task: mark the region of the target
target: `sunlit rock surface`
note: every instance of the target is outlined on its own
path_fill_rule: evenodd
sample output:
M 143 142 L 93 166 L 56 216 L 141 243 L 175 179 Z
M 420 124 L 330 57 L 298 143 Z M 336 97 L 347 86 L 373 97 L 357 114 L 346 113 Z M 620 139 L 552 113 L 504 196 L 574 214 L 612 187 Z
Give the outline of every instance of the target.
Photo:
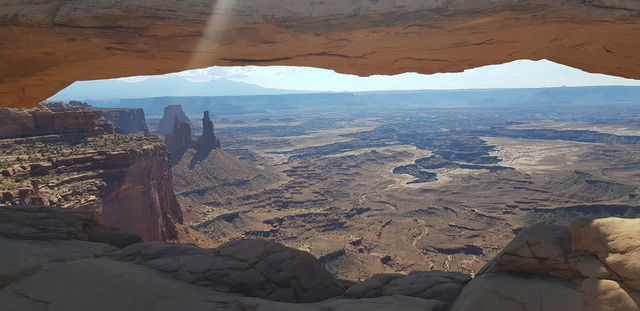
M 81 133 L 87 135 L 107 134 L 105 131 L 97 126 L 96 121 L 100 115 L 100 111 L 92 111 L 84 110 L 66 105 L 61 103 L 46 103 L 31 109 L 0 109 L 0 138 L 21 137 L 36 135 L 44 135 L 74 133 Z
M 640 35 L 640 5 L 634 0 L 614 0 L 438 1 L 434 0 L 390 1 L 282 1 L 268 0 L 250 1 L 150 1 L 146 0 L 118 1 L 11 0 L 0 3 L 0 57 L 3 69 L 0 73 L 0 106 L 23 107 L 33 106 L 74 81 L 172 72 L 215 65 L 293 65 L 329 68 L 339 72 L 363 75 L 377 74 L 455 72 L 470 68 L 520 59 L 546 59 L 589 71 L 640 79 Z
M 637 270 L 638 260 L 635 253 L 640 245 L 638 232 L 637 219 L 605 218 L 596 220 L 584 219 L 576 219 L 568 227 L 545 225 L 537 225 L 525 229 L 504 249 L 502 253 L 465 287 L 458 297 L 452 310 L 588 310 L 639 310 L 640 294 L 637 290 Z
M 0 113 L 7 118 L 0 126 L 0 204 L 14 205 L 19 204 L 49 205 L 93 212 L 100 215 L 107 224 L 141 236 L 144 240 L 178 240 L 180 235 L 175 225 L 182 223 L 182 213 L 173 190 L 168 150 L 157 136 L 130 136 L 107 134 L 97 121 L 101 111 L 89 110 L 60 103 L 46 103 L 32 109 L 17 109 L 3 108 Z

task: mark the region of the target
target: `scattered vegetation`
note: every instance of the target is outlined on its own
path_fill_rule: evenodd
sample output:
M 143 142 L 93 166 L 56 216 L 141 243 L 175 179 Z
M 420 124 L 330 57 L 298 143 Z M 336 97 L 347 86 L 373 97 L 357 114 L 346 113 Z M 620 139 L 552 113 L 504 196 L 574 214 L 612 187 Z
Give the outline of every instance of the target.
M 31 177 L 27 174 L 23 174 L 19 175 L 13 176 L 14 182 L 17 183 L 21 183 L 29 179 Z
M 138 149 L 142 146 L 161 142 L 159 138 L 152 136 L 127 136 L 116 134 L 89 137 L 75 136 L 53 135 L 40 138 L 24 138 L 0 139 L 0 170 L 9 170 L 9 176 L 0 177 L 1 188 L 11 188 L 13 184 L 20 184 L 31 178 L 28 172 L 29 164 L 46 162 L 52 164 L 64 158 L 90 156 L 98 152 L 134 149 Z M 62 172 L 56 172 L 55 177 L 64 177 L 68 173 Z M 49 172 L 49 176 L 53 177 L 52 172 Z

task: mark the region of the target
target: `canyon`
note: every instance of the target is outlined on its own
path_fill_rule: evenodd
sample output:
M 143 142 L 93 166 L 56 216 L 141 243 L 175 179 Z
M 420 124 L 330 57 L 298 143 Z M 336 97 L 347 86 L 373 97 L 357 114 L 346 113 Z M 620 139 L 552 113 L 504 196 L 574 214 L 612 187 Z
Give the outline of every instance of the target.
M 23 311 L 47 306 L 72 308 L 91 302 L 99 292 L 109 291 L 112 298 L 103 308 L 117 308 L 128 302 L 114 286 L 152 280 L 158 289 L 136 290 L 146 308 L 172 309 L 202 300 L 195 308 L 284 308 L 312 310 L 366 308 L 374 310 L 512 310 L 521 308 L 576 310 L 637 310 L 638 298 L 633 237 L 638 209 L 640 128 L 634 125 L 637 107 L 627 101 L 640 88 L 582 88 L 534 91 L 554 94 L 544 113 L 539 110 L 541 94 L 525 99 L 523 93 L 500 90 L 464 94 L 464 110 L 450 93 L 394 92 L 395 104 L 382 94 L 340 95 L 348 104 L 333 98 L 332 105 L 319 106 L 313 94 L 298 98 L 295 104 L 277 106 L 278 97 L 272 98 L 264 112 L 216 116 L 215 133 L 211 113 L 202 112 L 201 138 L 193 139 L 190 125 L 174 118 L 173 131 L 165 137 L 166 146 L 158 136 L 113 134 L 114 125 L 101 117 L 101 110 L 48 101 L 33 109 L 3 109 L 7 115 L 18 114 L 33 124 L 28 134 L 15 136 L 16 124 L 7 122 L 0 151 L 1 176 L 0 243 L 21 250 L 18 257 L 6 255 L 0 299 Z M 90 284 L 93 277 L 105 280 L 101 286 L 71 295 L 57 295 L 52 284 Z M 164 307 L 155 302 L 170 287 L 180 294 Z M 591 100 L 576 106 L 575 94 L 587 94 Z M 39 133 L 40 124 L 46 124 L 48 133 Z M 22 260 L 39 254 L 37 261 Z
M 611 91 L 604 102 L 590 92 L 579 100 L 563 102 L 562 90 L 544 90 L 539 96 L 547 106 L 511 99 L 432 102 L 424 110 L 391 99 L 398 94 L 335 94 L 353 98 L 342 112 L 330 101 L 306 111 L 272 111 L 250 106 L 255 115 L 240 115 L 215 125 L 220 140 L 202 139 L 203 155 L 186 143 L 186 126 L 180 125 L 169 145 L 185 152 L 179 156 L 169 153 L 160 137 L 115 134 L 116 128 L 128 132 L 140 124 L 139 111 L 106 113 L 116 120 L 132 115 L 135 125 L 107 121 L 99 110 L 40 102 L 74 81 L 162 73 L 214 65 L 305 65 L 360 75 L 451 72 L 519 59 L 547 59 L 588 71 L 640 79 L 638 2 L 629 0 L 423 1 L 390 2 L 382 1 L 221 1 L 12 0 L 0 3 L 0 106 L 20 109 L 0 108 L 0 205 L 0 244 L 5 251 L 0 254 L 0 303 L 11 310 L 84 309 L 198 310 L 223 309 L 256 310 L 638 310 L 638 220 L 640 164 L 637 95 L 621 101 Z M 212 139 L 214 125 L 204 122 L 202 130 Z M 427 91 L 412 96 L 432 96 Z
M 638 146 L 640 134 L 636 118 L 639 111 L 633 100 L 640 92 L 638 87 L 583 87 L 553 89 L 377 92 L 371 93 L 281 95 L 233 98 L 224 96 L 224 104 L 209 106 L 217 115 L 216 132 L 223 146 L 198 159 L 194 148 L 171 160 L 175 191 L 184 213 L 185 223 L 216 241 L 225 242 L 241 239 L 266 239 L 312 253 L 335 277 L 352 281 L 361 281 L 377 274 L 435 270 L 476 274 L 502 250 L 523 229 L 538 223 L 566 225 L 575 217 L 638 217 Z M 189 115 L 201 114 L 199 102 L 190 103 L 185 96 L 182 109 Z M 263 112 L 236 113 L 250 106 Z M 233 102 L 235 112 L 222 112 Z

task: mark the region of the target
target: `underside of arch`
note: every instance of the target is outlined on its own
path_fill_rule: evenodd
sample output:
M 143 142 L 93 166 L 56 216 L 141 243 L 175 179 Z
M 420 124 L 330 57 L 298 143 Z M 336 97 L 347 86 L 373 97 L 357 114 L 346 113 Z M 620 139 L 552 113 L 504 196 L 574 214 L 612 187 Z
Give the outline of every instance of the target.
M 31 107 L 75 81 L 139 75 L 152 75 L 217 65 L 290 65 L 319 67 L 356 75 L 452 72 L 519 59 L 546 59 L 588 71 L 638 79 L 640 74 L 640 4 L 632 0 L 509 0 L 487 1 L 455 0 L 411 0 L 407 1 L 353 0 L 300 1 L 296 0 L 219 1 L 187 0 L 154 1 L 148 0 L 8 0 L 0 5 L 0 107 Z

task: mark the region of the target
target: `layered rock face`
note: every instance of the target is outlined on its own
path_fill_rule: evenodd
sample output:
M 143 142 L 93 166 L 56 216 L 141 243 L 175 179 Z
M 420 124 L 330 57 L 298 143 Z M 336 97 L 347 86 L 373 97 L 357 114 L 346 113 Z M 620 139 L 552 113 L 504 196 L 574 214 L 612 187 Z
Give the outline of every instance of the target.
M 203 132 L 201 137 L 196 141 L 195 148 L 199 150 L 209 150 L 216 149 L 220 148 L 220 143 L 219 139 L 215 136 L 213 123 L 209 116 L 209 111 L 205 111 L 203 118 Z
M 96 110 L 101 111 L 100 117 L 105 119 L 112 123 L 116 132 L 127 135 L 133 134 L 144 135 L 148 134 L 148 127 L 144 115 L 144 110 L 137 108 L 97 108 L 92 106 L 85 102 L 77 101 L 70 101 L 66 107 L 72 107 L 72 109 L 89 110 Z M 54 103 L 45 103 L 45 104 L 50 106 Z M 63 103 L 55 103 L 59 105 Z
M 163 117 L 159 122 L 156 128 L 156 134 L 164 136 L 170 133 L 174 130 L 174 120 L 178 120 L 184 123 L 190 123 L 190 121 L 183 111 L 181 105 L 169 105 L 164 108 L 164 112 Z
M 180 207 L 173 191 L 171 172 L 166 149 L 160 142 L 134 150 L 129 150 L 113 153 L 102 161 L 98 161 L 100 169 L 107 170 L 116 170 L 120 167 L 121 174 L 113 174 L 101 191 L 102 213 L 106 223 L 128 232 L 136 233 L 146 240 L 173 240 L 178 238 L 175 225 L 183 221 Z M 88 159 L 89 164 L 98 159 Z
M 191 135 L 191 128 L 190 123 L 182 122 L 176 116 L 174 120 L 174 125 L 173 132 L 166 135 L 164 141 L 167 148 L 172 154 L 183 152 L 188 148 L 192 148 L 194 144 Z
M 391 1 L 312 1 L 276 0 L 204 2 L 197 0 L 155 2 L 146 0 L 124 1 L 103 0 L 90 2 L 51 0 L 37 1 L 15 0 L 0 4 L 0 57 L 3 61 L 3 69 L 0 73 L 0 106 L 19 107 L 33 106 L 74 81 L 172 72 L 215 65 L 291 65 L 327 68 L 340 72 L 362 75 L 378 74 L 456 72 L 475 67 L 521 59 L 547 59 L 587 71 L 617 75 L 630 78 L 640 78 L 640 60 L 637 51 L 640 27 L 639 5 L 633 0 L 594 0 L 458 1 L 412 0 L 399 3 Z
M 113 125 L 120 129 L 122 133 L 126 135 L 133 134 L 140 134 L 144 135 L 149 133 L 149 130 L 145 118 L 143 109 L 138 109 L 134 108 L 128 109 L 107 109 L 101 108 L 101 116 L 113 123 Z
M 100 116 L 100 112 L 69 106 L 63 103 L 45 103 L 35 108 L 29 109 L 4 109 L 0 108 L 0 120 L 4 120 L 0 125 L 0 138 L 50 134 L 81 133 L 88 135 L 105 134 L 105 130 L 97 125 L 96 121 Z
M 47 120 L 48 126 L 62 129 L 63 134 L 53 134 L 39 135 L 31 132 L 25 137 L 0 139 L 0 204 L 43 204 L 96 212 L 106 224 L 118 227 L 127 232 L 138 234 L 145 240 L 174 240 L 179 238 L 176 225 L 182 223 L 182 214 L 173 190 L 171 170 L 168 159 L 169 154 L 162 142 L 154 136 L 95 135 L 96 121 L 99 111 L 79 111 L 71 113 L 54 111 L 66 107 L 57 104 L 49 110 L 39 109 L 32 120 Z M 69 120 L 76 121 L 73 127 L 53 120 Z M 22 115 L 25 111 L 7 109 L 10 114 Z M 26 136 L 10 131 L 5 131 L 13 136 Z M 83 113 L 87 113 L 91 118 L 80 119 Z

